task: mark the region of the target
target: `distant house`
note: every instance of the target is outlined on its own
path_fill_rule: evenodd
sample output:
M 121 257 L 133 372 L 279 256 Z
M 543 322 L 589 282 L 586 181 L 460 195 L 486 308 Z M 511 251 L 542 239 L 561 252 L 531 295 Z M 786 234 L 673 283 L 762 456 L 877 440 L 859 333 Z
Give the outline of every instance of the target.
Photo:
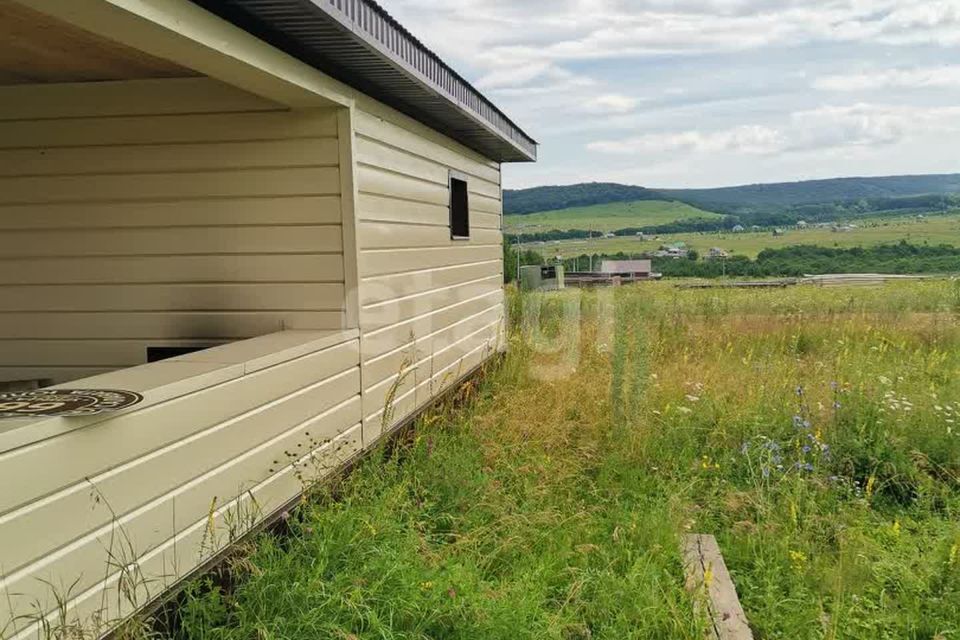
M 758 232 L 762 230 L 762 227 L 759 225 L 752 225 L 751 227 L 751 231 Z
M 796 227 L 799 229 L 805 229 L 808 227 L 808 223 L 803 220 L 801 220 L 796 223 Z
M 639 279 L 650 278 L 652 271 L 652 264 L 650 260 L 604 260 L 601 264 L 601 272 L 605 274 L 616 275 L 620 275 Z
M 719 247 L 712 247 L 705 256 L 707 260 L 724 259 L 728 258 L 730 254 L 725 250 Z
M 745 231 L 745 227 L 743 225 L 737 224 L 731 230 L 735 233 L 741 233 Z
M 689 253 L 685 243 L 679 242 L 671 245 L 661 245 L 661 249 L 653 253 L 653 257 L 678 259 L 687 257 Z

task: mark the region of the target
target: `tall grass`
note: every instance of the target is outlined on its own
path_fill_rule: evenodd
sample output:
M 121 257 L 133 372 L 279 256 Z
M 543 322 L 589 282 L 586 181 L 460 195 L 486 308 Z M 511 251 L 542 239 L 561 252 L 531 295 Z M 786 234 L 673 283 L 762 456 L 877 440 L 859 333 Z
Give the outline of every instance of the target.
M 191 586 L 174 635 L 185 638 L 471 638 L 703 638 L 703 628 L 684 589 L 677 538 L 686 530 L 717 534 L 757 638 L 960 638 L 960 308 L 955 284 L 923 282 L 868 289 L 798 289 L 767 291 L 679 291 L 658 283 L 592 293 L 569 292 L 509 298 L 514 326 L 510 354 L 465 403 L 445 405 L 421 420 L 410 438 L 368 460 L 331 493 L 305 504 L 289 521 L 290 536 L 262 536 L 230 591 L 202 581 Z

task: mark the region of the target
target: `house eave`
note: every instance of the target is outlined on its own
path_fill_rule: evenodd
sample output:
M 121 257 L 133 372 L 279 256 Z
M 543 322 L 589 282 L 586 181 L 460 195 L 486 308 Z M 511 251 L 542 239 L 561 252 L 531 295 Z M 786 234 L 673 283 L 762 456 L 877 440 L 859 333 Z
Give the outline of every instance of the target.
M 493 160 L 501 162 L 527 162 L 537 160 L 537 144 L 490 101 L 409 33 L 372 0 L 190 0 L 198 5 L 264 41 L 344 83 L 396 109 Z

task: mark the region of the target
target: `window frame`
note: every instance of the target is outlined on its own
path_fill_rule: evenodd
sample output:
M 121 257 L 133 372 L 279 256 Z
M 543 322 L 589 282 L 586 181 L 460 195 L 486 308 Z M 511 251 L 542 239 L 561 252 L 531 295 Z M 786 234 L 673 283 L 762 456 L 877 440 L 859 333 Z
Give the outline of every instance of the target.
M 450 169 L 448 175 L 448 222 L 450 233 L 450 239 L 453 241 L 469 241 L 471 237 L 470 212 L 469 178 L 466 174 Z M 465 220 L 466 235 L 459 235 L 455 233 L 454 214 L 454 181 L 463 182 L 463 192 L 465 211 L 464 210 Z

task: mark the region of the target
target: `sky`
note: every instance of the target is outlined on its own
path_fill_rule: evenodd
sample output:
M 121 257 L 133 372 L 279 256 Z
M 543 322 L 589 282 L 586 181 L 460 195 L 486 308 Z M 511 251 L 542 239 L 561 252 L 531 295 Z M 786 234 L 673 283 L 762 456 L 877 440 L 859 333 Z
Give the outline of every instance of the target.
M 539 163 L 504 165 L 504 187 L 511 188 L 608 180 L 651 187 L 702 187 L 847 176 L 960 172 L 960 0 L 443 0 L 381 0 L 385 8 L 540 143 Z

